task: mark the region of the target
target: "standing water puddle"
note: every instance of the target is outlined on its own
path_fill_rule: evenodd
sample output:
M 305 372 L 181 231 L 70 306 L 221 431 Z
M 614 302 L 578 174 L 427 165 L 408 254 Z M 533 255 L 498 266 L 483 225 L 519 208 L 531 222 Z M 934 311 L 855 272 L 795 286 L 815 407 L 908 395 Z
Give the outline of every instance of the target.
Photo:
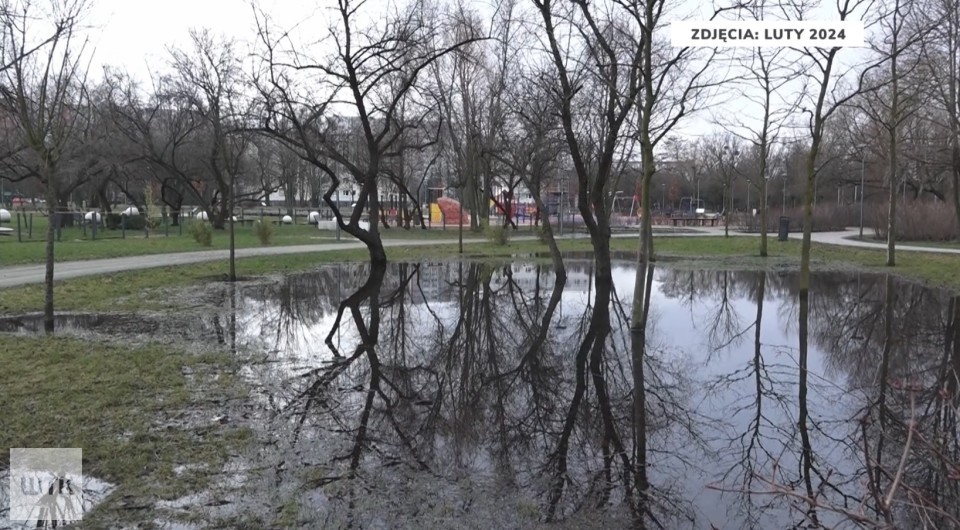
M 549 267 L 529 264 L 491 265 L 453 262 L 436 264 L 391 264 L 382 278 L 365 266 L 341 265 L 244 286 L 217 286 L 212 307 L 197 318 L 178 316 L 179 336 L 236 352 L 245 360 L 242 374 L 258 388 L 253 422 L 259 446 L 244 461 L 231 512 L 308 526 L 413 527 L 457 526 L 519 528 L 554 519 L 572 527 L 624 527 L 641 511 L 667 528 L 779 528 L 808 524 L 851 526 L 853 517 L 883 517 L 871 508 L 875 492 L 891 492 L 899 507 L 922 503 L 926 511 L 897 510 L 897 526 L 912 527 L 924 516 L 945 529 L 960 515 L 960 467 L 956 467 L 958 383 L 960 368 L 960 302 L 951 294 L 877 275 L 836 273 L 813 274 L 806 359 L 799 354 L 797 277 L 793 274 L 657 269 L 643 370 L 635 370 L 630 348 L 630 305 L 636 273 L 631 265 L 615 265 L 610 291 L 595 282 L 590 264 L 572 261 L 566 282 L 558 285 Z M 112 335 L 127 329 L 127 315 L 73 315 L 70 326 Z M 159 317 L 136 318 L 137 333 L 170 330 Z M 33 329 L 31 318 L 0 320 L 0 330 Z M 642 395 L 643 411 L 634 410 L 635 391 Z M 610 299 L 609 310 L 598 310 L 597 299 Z

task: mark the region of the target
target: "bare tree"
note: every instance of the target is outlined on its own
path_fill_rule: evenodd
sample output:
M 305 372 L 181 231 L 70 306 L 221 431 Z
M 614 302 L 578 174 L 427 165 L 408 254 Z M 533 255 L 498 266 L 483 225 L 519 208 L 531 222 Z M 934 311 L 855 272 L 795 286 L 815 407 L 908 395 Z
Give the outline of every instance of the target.
M 332 182 L 324 196 L 340 227 L 367 245 L 372 263 L 386 264 L 386 255 L 380 236 L 380 184 L 384 159 L 396 156 L 405 130 L 430 128 L 429 108 L 416 98 L 419 77 L 438 58 L 479 39 L 472 36 L 437 50 L 433 45 L 438 30 L 436 21 L 430 18 L 430 10 L 421 2 L 411 2 L 402 12 L 390 14 L 385 24 L 364 28 L 359 23 L 365 3 L 348 0 L 337 0 L 337 20 L 323 41 L 336 49 L 329 57 L 312 57 L 308 45 L 295 42 L 289 33 L 275 34 L 265 13 L 257 11 L 262 68 L 254 80 L 262 101 L 261 131 L 278 139 L 304 159 L 324 172 Z M 334 196 L 343 181 L 336 167 L 342 167 L 359 188 L 359 194 L 349 216 L 344 216 Z M 355 114 L 360 133 L 358 149 L 351 149 L 353 142 L 344 142 L 336 107 L 347 104 Z M 365 210 L 370 224 L 365 228 L 359 224 Z M 407 188 L 400 192 L 419 202 Z
M 556 275 L 565 278 L 566 274 L 561 253 L 555 237 L 550 219 L 550 209 L 544 197 L 551 181 L 555 182 L 564 150 L 564 143 L 559 123 L 553 111 L 557 103 L 552 97 L 550 90 L 541 83 L 538 75 L 534 74 L 517 81 L 510 90 L 514 104 L 509 107 L 509 124 L 502 127 L 498 135 L 499 146 L 496 156 L 518 176 L 530 192 L 537 207 L 543 227 L 543 235 L 550 250 Z M 558 202 L 558 216 L 562 214 Z
M 172 63 L 175 74 L 171 79 L 170 98 L 182 100 L 201 121 L 205 155 L 201 160 L 210 175 L 216 188 L 215 203 L 220 207 L 213 209 L 211 220 L 215 228 L 223 228 L 225 222 L 229 222 L 230 243 L 229 274 L 230 281 L 236 280 L 235 261 L 234 211 L 238 175 L 243 171 L 251 136 L 246 119 L 249 114 L 242 89 L 241 68 L 234 41 L 215 38 L 208 30 L 191 30 L 192 51 L 171 49 Z
M 767 200 L 771 161 L 771 149 L 780 137 L 787 120 L 797 109 L 800 99 L 793 90 L 797 88 L 802 91 L 803 87 L 794 87 L 799 76 L 796 70 L 796 55 L 787 47 L 766 48 L 758 47 L 750 49 L 750 53 L 737 59 L 738 65 L 744 72 L 741 85 L 744 89 L 737 94 L 748 101 L 752 107 L 760 111 L 760 123 L 748 123 L 736 117 L 718 116 L 720 123 L 753 146 L 756 166 L 755 178 L 751 178 L 749 184 L 755 187 L 759 195 L 760 257 L 766 257 L 768 252 L 768 215 Z M 744 7 L 755 20 L 769 20 L 777 16 L 777 6 L 763 0 Z
M 77 149 L 75 133 L 82 125 L 87 98 L 85 80 L 87 56 L 83 42 L 78 42 L 81 20 L 87 9 L 86 0 L 34 2 L 13 0 L 0 9 L 0 55 L 0 62 L 4 67 L 0 74 L 0 104 L 3 108 L 10 138 L 16 143 L 15 153 L 21 156 L 21 167 L 41 181 L 45 187 L 45 196 L 50 216 L 46 237 L 44 328 L 47 333 L 54 332 L 54 242 L 59 217 L 55 212 L 58 208 L 61 172 Z M 37 42 L 37 35 L 45 36 Z
M 883 86 L 877 90 L 865 93 L 857 102 L 857 106 L 868 118 L 878 134 L 885 137 L 885 144 L 888 194 L 886 223 L 887 243 L 886 266 L 895 266 L 896 227 L 899 184 L 903 177 L 900 154 L 903 149 L 903 128 L 920 108 L 920 92 L 926 90 L 924 81 L 910 79 L 920 66 L 919 55 L 912 52 L 928 30 L 918 23 L 913 13 L 914 5 L 913 0 L 891 0 L 890 4 L 884 8 L 879 21 L 882 30 L 881 41 L 873 45 L 878 56 L 884 59 L 888 68 L 886 72 L 876 72 L 871 75 L 873 85 Z
M 960 231 L 960 94 L 960 34 L 960 3 L 953 0 L 930 0 L 923 3 L 917 14 L 923 25 L 931 29 L 926 38 L 920 40 L 921 53 L 924 63 L 923 74 L 932 88 L 932 93 L 945 115 L 949 141 L 949 161 L 951 188 L 949 200 L 953 205 L 958 231 Z
M 442 130 L 444 153 L 457 176 L 454 180 L 467 209 L 471 212 L 471 227 L 476 230 L 489 221 L 489 199 L 496 199 L 493 189 L 496 158 L 495 141 L 504 121 L 503 97 L 507 87 L 507 77 L 510 67 L 511 38 L 516 37 L 513 16 L 515 0 L 510 0 L 504 3 L 486 29 L 479 13 L 460 3 L 453 6 L 452 23 L 443 45 L 486 34 L 492 35 L 493 39 L 474 42 L 467 46 L 460 47 L 431 65 L 434 95 L 438 105 Z

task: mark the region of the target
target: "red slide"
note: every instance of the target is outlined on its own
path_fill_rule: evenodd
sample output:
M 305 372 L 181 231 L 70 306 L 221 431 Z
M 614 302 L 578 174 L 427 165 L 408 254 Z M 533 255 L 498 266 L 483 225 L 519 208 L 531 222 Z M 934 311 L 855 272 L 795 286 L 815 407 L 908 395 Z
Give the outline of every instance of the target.
M 437 203 L 443 214 L 447 224 L 452 224 L 456 225 L 461 223 L 460 214 L 461 209 L 459 201 L 446 197 L 438 197 Z M 464 224 L 470 224 L 470 215 L 464 212 Z

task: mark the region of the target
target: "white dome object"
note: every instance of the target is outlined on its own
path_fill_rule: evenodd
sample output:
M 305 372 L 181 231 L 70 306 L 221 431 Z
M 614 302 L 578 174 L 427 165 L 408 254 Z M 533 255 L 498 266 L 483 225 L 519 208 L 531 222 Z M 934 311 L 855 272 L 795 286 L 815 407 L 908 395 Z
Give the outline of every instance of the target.
M 307 216 L 308 222 L 312 224 L 316 224 L 321 218 L 320 213 L 316 211 L 311 211 L 313 212 L 309 212 Z
M 101 218 L 101 217 L 100 213 L 91 211 L 91 212 L 86 213 L 84 216 L 84 220 L 87 222 L 100 222 Z
M 208 221 L 209 219 L 207 212 L 203 211 L 201 211 L 197 213 L 196 212 L 195 219 L 202 221 Z
M 283 224 L 292 224 L 293 222 L 293 218 L 289 215 L 284 215 L 281 220 Z
M 238 220 L 237 216 L 233 215 L 235 216 L 231 216 L 231 221 L 234 222 L 238 222 Z
M 11 219 L 11 215 L 9 211 L 5 209 L 0 209 L 0 222 L 9 222 Z
M 131 206 L 122 211 L 121 214 L 123 216 L 136 216 L 140 215 L 140 213 L 137 207 L 135 206 Z

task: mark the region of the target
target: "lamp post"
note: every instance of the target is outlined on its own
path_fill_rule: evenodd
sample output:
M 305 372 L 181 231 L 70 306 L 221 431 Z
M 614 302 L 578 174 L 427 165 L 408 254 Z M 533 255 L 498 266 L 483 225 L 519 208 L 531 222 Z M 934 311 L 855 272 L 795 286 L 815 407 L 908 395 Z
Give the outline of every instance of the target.
M 698 172 L 697 164 L 694 164 L 693 167 L 694 178 L 696 179 L 696 205 L 692 209 L 699 208 L 700 202 L 700 176 Z
M 859 235 L 860 239 L 863 239 L 864 225 L 864 200 L 865 192 L 864 181 L 865 169 L 866 145 L 861 146 L 861 170 L 860 193 L 859 229 Z
M 565 176 L 561 180 L 561 185 L 559 193 L 558 216 L 559 231 L 559 235 L 562 236 L 563 234 L 563 201 L 564 189 L 566 182 Z
M 740 150 L 725 144 L 721 158 L 721 170 L 723 178 L 723 206 L 724 228 L 724 236 L 729 238 L 729 222 L 733 201 L 733 195 L 734 193 L 732 179 L 724 163 L 724 159 L 729 162 L 730 170 L 734 170 Z
M 781 216 L 785 216 L 786 194 L 787 175 L 785 171 L 783 174 L 783 194 L 781 206 Z
M 664 211 L 665 213 L 665 183 L 661 183 L 661 214 L 662 216 Z
M 700 180 L 698 176 L 697 178 L 696 199 L 694 209 L 698 209 L 700 206 Z

